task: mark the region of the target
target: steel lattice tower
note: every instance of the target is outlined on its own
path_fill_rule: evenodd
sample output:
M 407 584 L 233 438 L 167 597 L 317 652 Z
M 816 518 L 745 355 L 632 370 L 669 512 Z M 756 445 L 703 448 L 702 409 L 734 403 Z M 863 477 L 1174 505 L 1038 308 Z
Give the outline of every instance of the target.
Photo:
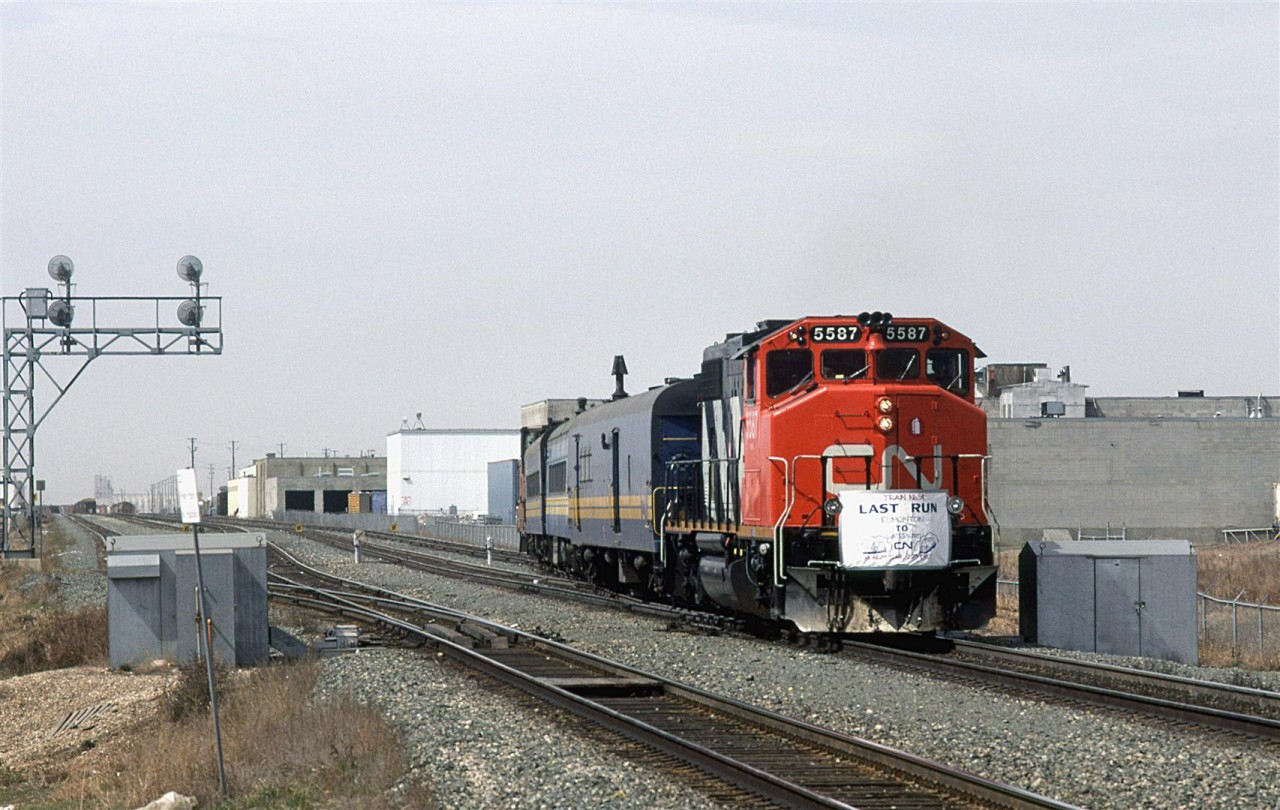
M 64 256 L 56 256 L 49 262 L 49 273 L 60 286 L 59 296 L 44 288 L 28 288 L 19 296 L 1 298 L 3 323 L 3 518 L 0 534 L 0 556 L 36 556 L 37 528 L 35 464 L 35 437 L 38 427 L 95 358 L 106 355 L 222 354 L 221 297 L 202 297 L 201 263 L 191 255 L 178 262 L 178 276 L 191 285 L 190 297 L 84 297 L 72 295 L 72 261 Z M 57 389 L 57 396 L 38 413 L 35 394 L 39 372 Z M 83 358 L 78 368 L 63 383 L 54 375 L 50 360 L 67 357 Z M 170 317 L 177 325 L 162 325 Z

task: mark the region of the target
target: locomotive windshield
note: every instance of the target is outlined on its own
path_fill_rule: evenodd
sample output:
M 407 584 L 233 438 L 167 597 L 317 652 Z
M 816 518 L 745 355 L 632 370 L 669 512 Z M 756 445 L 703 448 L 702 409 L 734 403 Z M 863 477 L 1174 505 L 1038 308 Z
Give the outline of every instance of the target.
M 961 396 L 967 396 L 971 389 L 971 361 L 969 353 L 963 349 L 941 348 L 921 348 L 895 346 L 871 351 L 849 348 L 823 348 L 818 351 L 817 373 L 822 380 L 844 382 L 869 378 L 873 368 L 877 382 L 924 381 Z M 806 347 L 770 350 L 765 357 L 765 392 L 771 399 L 783 396 L 799 389 L 815 378 L 814 352 Z M 754 378 L 748 382 L 748 391 L 754 390 Z M 750 372 L 755 370 L 752 364 L 748 363 Z
M 807 349 L 781 349 L 770 352 L 766 357 L 766 394 L 771 397 L 776 397 L 795 389 L 812 378 L 814 373 L 812 352 Z
M 919 353 L 917 349 L 901 348 L 894 348 L 882 350 L 876 353 L 875 368 L 877 378 L 881 380 L 898 380 L 917 379 L 920 374 Z
M 821 352 L 821 374 L 824 379 L 841 381 L 862 378 L 866 376 L 869 368 L 866 352 L 860 349 L 828 349 Z

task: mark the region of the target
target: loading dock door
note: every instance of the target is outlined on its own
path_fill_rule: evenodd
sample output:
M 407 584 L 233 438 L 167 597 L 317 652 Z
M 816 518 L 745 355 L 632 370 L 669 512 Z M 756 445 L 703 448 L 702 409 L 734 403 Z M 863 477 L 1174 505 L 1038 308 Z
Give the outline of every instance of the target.
M 315 492 L 312 490 L 285 490 L 285 509 L 292 511 L 315 511 Z
M 1132 656 L 1134 651 L 1141 650 L 1141 613 L 1140 560 L 1136 558 L 1098 558 L 1095 562 L 1096 612 L 1097 618 L 1095 626 L 1096 637 L 1095 652 Z
M 333 514 L 347 513 L 348 509 L 348 497 L 352 492 L 349 490 L 325 490 L 323 493 L 323 512 Z

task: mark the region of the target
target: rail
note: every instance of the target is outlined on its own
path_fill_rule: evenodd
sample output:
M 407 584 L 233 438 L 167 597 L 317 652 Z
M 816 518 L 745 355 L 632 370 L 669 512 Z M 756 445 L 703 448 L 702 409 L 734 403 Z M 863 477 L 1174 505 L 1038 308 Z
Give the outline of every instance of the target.
M 545 638 L 540 638 L 484 619 L 311 568 L 273 547 L 273 552 L 288 560 L 289 575 L 273 570 L 273 597 L 381 625 L 393 634 L 416 637 L 416 641 L 552 705 L 694 767 L 724 784 L 730 785 L 774 806 L 851 808 L 851 797 L 878 799 L 877 806 L 1048 808 L 1067 810 L 1070 805 L 861 739 L 823 728 L 614 662 Z M 324 585 L 305 584 L 293 578 L 299 573 Z M 358 591 L 334 591 L 330 582 Z

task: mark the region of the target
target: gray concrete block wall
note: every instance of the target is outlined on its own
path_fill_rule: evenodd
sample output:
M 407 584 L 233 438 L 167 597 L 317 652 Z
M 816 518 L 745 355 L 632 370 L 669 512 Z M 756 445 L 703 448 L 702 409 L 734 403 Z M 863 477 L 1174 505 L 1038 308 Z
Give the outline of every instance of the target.
M 1114 418 L 1246 418 L 1256 413 L 1260 406 L 1263 417 L 1280 417 L 1280 397 L 1234 396 L 1229 397 L 1098 397 L 1089 399 L 1099 417 Z
M 1280 482 L 1280 419 L 1106 419 L 990 419 L 988 425 L 990 451 L 989 474 L 990 503 L 1000 529 L 1002 547 L 1015 548 L 1027 540 L 1039 539 L 1044 528 L 1093 529 L 1126 527 L 1129 538 L 1177 538 L 1202 543 L 1218 541 L 1223 528 L 1269 526 L 1272 520 L 1273 483 Z

